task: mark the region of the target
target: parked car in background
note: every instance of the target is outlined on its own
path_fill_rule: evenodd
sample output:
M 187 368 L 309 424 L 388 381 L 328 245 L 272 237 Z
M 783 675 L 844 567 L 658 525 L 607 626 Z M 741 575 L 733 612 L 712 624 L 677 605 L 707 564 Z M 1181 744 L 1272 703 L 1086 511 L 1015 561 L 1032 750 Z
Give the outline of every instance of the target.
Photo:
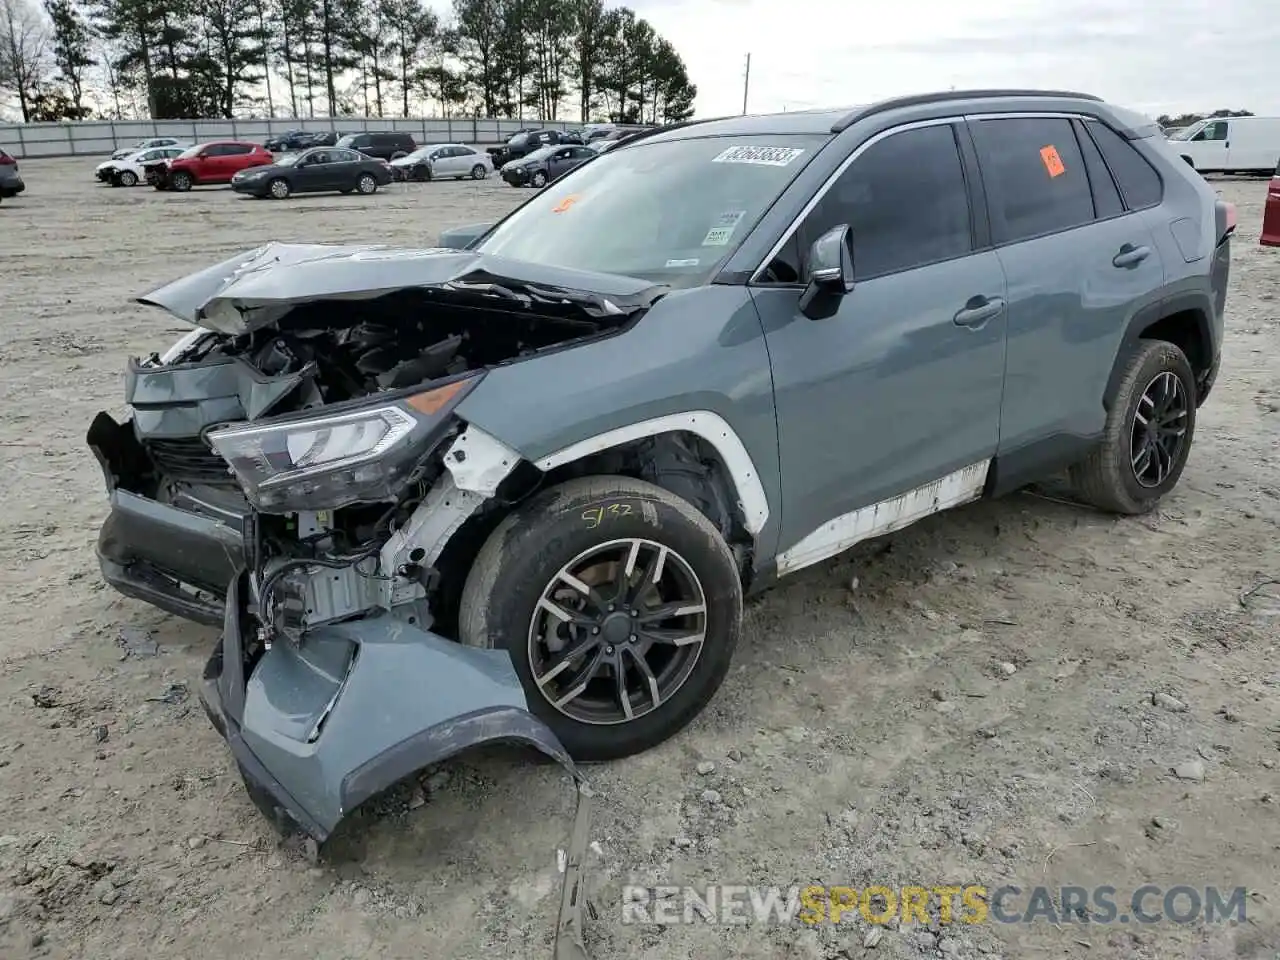
M 514 135 L 502 147 L 490 147 L 487 152 L 491 155 L 494 167 L 500 169 L 513 160 L 520 159 L 543 147 L 561 144 L 580 144 L 584 142 L 581 135 L 575 132 L 540 129 L 533 129 L 520 132 Z
M 17 196 L 25 190 L 25 184 L 20 174 L 19 167 L 17 160 L 2 149 L 0 149 L 0 200 Z
M 273 155 L 259 144 L 243 141 L 214 141 L 191 147 L 174 159 L 153 161 L 143 165 L 148 181 L 157 189 L 184 192 L 197 185 L 228 184 L 237 172 L 252 167 L 267 165 L 273 163 Z
M 344 135 L 336 141 L 336 146 L 356 150 L 368 156 L 386 160 L 394 160 L 412 153 L 417 149 L 417 144 L 409 133 L 391 131 L 389 132 L 368 132 Z
M 320 147 L 277 158 L 270 164 L 240 171 L 231 178 L 231 187 L 237 192 L 258 198 L 285 199 L 296 193 L 328 192 L 374 194 L 378 188 L 392 181 L 390 162 L 369 157 L 354 150 L 337 147 Z
M 412 153 L 390 162 L 396 180 L 424 181 L 447 178 L 462 179 L 468 177 L 478 180 L 486 178 L 494 170 L 490 154 L 462 144 L 445 143 L 421 146 Z
M 503 179 L 513 187 L 531 186 L 540 188 L 562 176 L 577 166 L 598 156 L 598 151 L 586 145 L 559 145 L 543 148 L 504 165 L 501 172 Z
M 337 143 L 338 135 L 333 131 L 315 131 L 291 130 L 280 134 L 274 135 L 265 140 L 263 144 L 264 148 L 272 153 L 307 149 L 320 146 L 331 146 Z
M 174 146 L 185 148 L 189 145 L 176 138 L 170 137 L 158 137 L 144 140 L 132 146 L 117 149 L 111 155 L 111 159 L 120 159 L 143 150 L 159 147 L 170 147 Z
M 1264 207 L 1264 211 L 1260 239 L 1261 244 L 1267 246 L 1280 246 L 1280 161 L 1278 161 L 1268 186 Z
M 1247 116 L 1241 117 L 1209 118 L 1192 125 L 1170 137 L 1168 141 L 1185 161 L 1201 173 L 1221 173 L 1270 175 L 1280 154 L 1280 117 Z
M 179 146 L 171 146 L 143 150 L 124 158 L 106 162 L 100 165 L 96 172 L 97 177 L 104 182 L 114 186 L 132 187 L 146 179 L 145 165 L 158 160 L 174 159 L 184 152 L 184 148 Z
M 632 124 L 600 123 L 587 125 L 583 130 L 584 142 L 590 144 L 602 139 L 617 140 L 625 137 L 631 134 L 653 129 L 655 125 Z

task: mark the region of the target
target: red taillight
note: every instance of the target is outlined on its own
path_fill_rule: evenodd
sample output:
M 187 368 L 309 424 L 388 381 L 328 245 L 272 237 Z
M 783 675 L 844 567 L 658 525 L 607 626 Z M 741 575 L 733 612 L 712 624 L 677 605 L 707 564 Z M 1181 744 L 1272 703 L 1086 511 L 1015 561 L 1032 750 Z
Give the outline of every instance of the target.
M 16 166 L 17 164 L 16 159 L 6 153 L 0 152 L 0 165 L 5 166 Z
M 1233 203 L 1219 199 L 1215 203 L 1215 214 L 1216 236 L 1217 245 L 1221 245 L 1232 236 L 1237 224 L 1237 212 Z

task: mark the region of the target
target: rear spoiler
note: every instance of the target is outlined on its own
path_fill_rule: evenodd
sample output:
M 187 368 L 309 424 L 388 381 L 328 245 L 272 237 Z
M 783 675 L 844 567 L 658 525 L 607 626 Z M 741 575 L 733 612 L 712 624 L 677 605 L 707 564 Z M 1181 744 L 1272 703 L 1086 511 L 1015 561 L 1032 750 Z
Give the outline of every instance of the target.
M 1233 203 L 1218 199 L 1215 203 L 1216 246 L 1220 246 L 1233 235 L 1237 224 L 1237 211 Z

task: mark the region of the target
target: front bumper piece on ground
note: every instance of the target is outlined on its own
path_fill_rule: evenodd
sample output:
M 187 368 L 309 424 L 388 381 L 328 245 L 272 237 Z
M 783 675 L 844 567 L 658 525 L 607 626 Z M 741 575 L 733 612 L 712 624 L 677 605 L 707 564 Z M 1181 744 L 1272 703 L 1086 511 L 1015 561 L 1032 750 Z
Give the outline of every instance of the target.
M 247 578 L 239 573 L 227 591 L 222 637 L 205 669 L 200 696 L 210 720 L 226 740 L 254 802 L 280 829 L 299 828 L 321 845 L 358 805 L 421 769 L 484 743 L 507 741 L 531 746 L 560 763 L 571 775 L 577 788 L 577 805 L 560 906 L 554 960 L 577 960 L 587 957 L 582 939 L 583 863 L 588 838 L 590 790 L 571 758 L 549 728 L 529 712 L 523 690 L 505 651 L 468 648 L 387 615 L 323 627 L 309 632 L 300 646 L 278 640 L 249 668 L 244 653 L 253 622 L 247 614 Z

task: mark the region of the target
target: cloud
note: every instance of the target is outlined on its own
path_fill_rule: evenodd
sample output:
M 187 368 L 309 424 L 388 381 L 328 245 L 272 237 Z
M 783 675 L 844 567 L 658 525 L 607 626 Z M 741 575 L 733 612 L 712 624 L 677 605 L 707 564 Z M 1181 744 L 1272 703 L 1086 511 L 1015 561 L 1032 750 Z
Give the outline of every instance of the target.
M 1033 87 L 1082 90 L 1152 114 L 1227 107 L 1280 115 L 1280 88 L 1273 83 L 1272 57 L 1280 45 L 1280 23 L 1275 0 L 1165 0 L 1130 7 L 1094 0 L 985 0 L 979 5 L 943 0 L 901 0 L 876 8 L 840 0 L 633 0 L 631 6 L 679 49 L 698 88 L 698 117 L 740 113 L 746 52 L 752 53 L 748 109 L 753 112 L 860 104 L 891 96 L 952 88 Z

